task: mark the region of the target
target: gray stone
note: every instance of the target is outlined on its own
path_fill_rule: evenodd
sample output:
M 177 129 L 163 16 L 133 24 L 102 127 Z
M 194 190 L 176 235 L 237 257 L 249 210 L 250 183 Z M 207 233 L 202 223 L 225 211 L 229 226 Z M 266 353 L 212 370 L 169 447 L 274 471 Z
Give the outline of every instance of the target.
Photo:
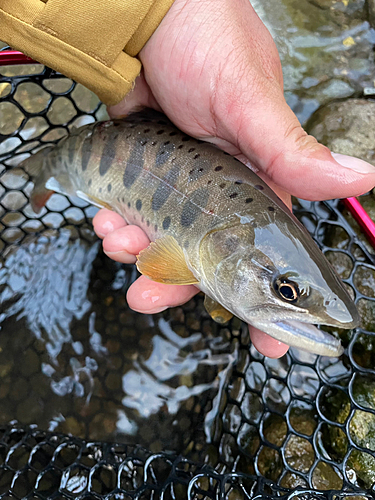
M 375 101 L 362 99 L 349 99 L 345 101 L 333 102 L 319 109 L 314 114 L 306 125 L 306 130 L 320 142 L 328 147 L 334 152 L 358 157 L 375 165 Z
M 369 16 L 369 20 L 372 27 L 375 27 L 375 0 L 367 0 L 368 12 Z
M 374 86 L 375 68 L 372 52 L 375 41 L 375 33 L 367 21 L 368 16 L 365 0 L 287 0 L 252 0 L 252 5 L 273 36 L 279 52 L 283 70 L 285 94 L 289 105 L 302 123 L 306 122 L 313 112 L 331 99 L 343 98 Z

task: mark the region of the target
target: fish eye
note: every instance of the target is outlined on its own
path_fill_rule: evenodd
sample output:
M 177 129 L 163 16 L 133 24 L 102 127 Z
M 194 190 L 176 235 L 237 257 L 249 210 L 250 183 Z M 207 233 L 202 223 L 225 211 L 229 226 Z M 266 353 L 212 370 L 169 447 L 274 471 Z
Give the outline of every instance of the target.
M 279 278 L 275 281 L 274 286 L 275 290 L 280 297 L 282 299 L 288 302 L 293 303 L 297 302 L 300 296 L 299 286 L 294 282 L 286 278 Z

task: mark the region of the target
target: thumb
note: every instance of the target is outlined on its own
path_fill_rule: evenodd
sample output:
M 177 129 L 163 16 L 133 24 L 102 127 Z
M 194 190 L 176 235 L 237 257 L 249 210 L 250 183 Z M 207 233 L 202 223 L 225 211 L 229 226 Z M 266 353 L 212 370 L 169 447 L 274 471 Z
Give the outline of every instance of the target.
M 307 134 L 286 102 L 281 89 L 277 84 L 265 81 L 258 93 L 257 103 L 252 99 L 251 105 L 236 103 L 235 109 L 240 109 L 239 115 L 232 117 L 241 129 L 226 117 L 226 136 L 233 134 L 233 130 L 237 130 L 237 137 L 233 139 L 243 154 L 270 179 L 276 184 L 291 194 L 304 199 L 317 200 L 355 196 L 371 190 L 375 184 L 375 167 L 360 159 L 338 154 L 331 154 L 330 150 L 317 142 L 315 138 Z

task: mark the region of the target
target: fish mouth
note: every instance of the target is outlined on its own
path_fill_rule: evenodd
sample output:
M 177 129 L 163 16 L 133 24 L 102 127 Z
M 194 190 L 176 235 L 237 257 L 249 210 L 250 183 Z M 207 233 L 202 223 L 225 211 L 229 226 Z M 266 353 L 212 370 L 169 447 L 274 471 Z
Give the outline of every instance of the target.
M 334 357 L 339 357 L 344 351 L 340 341 L 331 335 L 319 329 L 313 324 L 295 320 L 277 320 L 279 321 L 263 323 L 261 322 L 251 323 L 256 327 L 278 340 L 290 346 L 319 355 Z

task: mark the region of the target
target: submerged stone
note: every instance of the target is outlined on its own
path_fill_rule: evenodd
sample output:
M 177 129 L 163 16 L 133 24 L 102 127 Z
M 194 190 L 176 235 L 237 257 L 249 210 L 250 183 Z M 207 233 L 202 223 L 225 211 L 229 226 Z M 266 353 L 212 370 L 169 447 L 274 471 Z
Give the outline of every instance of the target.
M 375 140 L 374 136 L 375 120 L 375 101 L 360 99 L 349 99 L 345 101 L 333 102 L 321 108 L 314 114 L 306 125 L 306 130 L 320 142 L 325 145 L 333 152 L 348 155 L 355 156 L 375 165 Z

